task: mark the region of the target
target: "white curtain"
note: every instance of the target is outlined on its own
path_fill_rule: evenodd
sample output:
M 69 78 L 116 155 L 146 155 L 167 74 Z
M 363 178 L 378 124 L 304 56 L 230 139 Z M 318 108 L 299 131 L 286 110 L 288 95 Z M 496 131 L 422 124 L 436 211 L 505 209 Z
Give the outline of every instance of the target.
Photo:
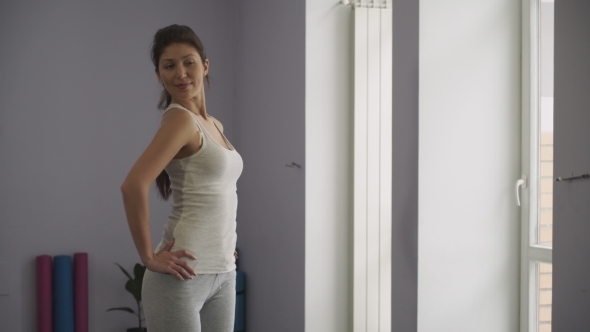
M 354 263 L 353 320 L 354 332 L 391 332 L 391 245 L 392 229 L 391 225 L 392 123 L 392 20 L 391 5 L 385 1 L 368 3 L 360 2 L 353 3 L 355 14 L 355 43 L 354 164 Z

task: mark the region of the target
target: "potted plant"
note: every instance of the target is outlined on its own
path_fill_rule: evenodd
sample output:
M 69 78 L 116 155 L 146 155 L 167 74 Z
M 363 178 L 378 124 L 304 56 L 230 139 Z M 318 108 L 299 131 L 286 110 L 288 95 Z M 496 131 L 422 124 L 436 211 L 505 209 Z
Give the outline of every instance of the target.
M 146 268 L 145 266 L 138 263 L 135 265 L 133 270 L 134 274 L 134 278 L 120 265 L 116 263 L 124 274 L 128 277 L 128 279 L 125 285 L 125 289 L 132 294 L 137 303 L 137 313 L 132 308 L 126 307 L 121 307 L 111 308 L 106 311 L 123 311 L 128 312 L 137 316 L 138 320 L 139 327 L 127 329 L 127 332 L 143 332 L 148 331 L 142 325 L 144 318 L 142 317 L 142 313 L 141 294 L 143 278 Z

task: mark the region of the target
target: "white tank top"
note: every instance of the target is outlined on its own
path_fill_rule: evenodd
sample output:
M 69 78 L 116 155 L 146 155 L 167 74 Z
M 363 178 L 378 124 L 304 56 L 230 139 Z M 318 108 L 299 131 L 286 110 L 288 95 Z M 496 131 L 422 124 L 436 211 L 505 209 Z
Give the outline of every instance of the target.
M 202 135 L 202 145 L 198 152 L 185 158 L 171 160 L 165 169 L 170 178 L 173 202 L 171 214 L 164 228 L 163 238 L 156 248 L 156 253 L 175 237 L 175 243 L 172 251 L 184 249 L 190 250 L 197 256 L 197 260 L 185 258 L 195 270 L 197 274 L 212 274 L 229 272 L 236 269 L 234 254 L 237 239 L 236 230 L 236 218 L 237 202 L 236 183 L 242 171 L 243 165 L 241 157 L 223 134 L 219 131 L 230 149 L 229 150 L 220 144 L 211 136 L 195 114 L 178 104 L 170 104 L 166 111 L 172 108 L 184 109 L 192 115 Z

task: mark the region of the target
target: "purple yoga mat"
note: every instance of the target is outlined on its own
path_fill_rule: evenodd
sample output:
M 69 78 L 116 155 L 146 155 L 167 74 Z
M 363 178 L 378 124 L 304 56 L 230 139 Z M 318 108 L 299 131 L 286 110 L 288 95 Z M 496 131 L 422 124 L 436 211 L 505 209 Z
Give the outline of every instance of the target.
M 36 258 L 37 289 L 37 332 L 52 332 L 52 257 L 48 255 L 41 255 Z
M 75 253 L 74 256 L 73 266 L 74 274 L 74 296 L 75 332 L 88 332 L 89 328 L 88 319 L 88 314 L 89 310 L 88 303 L 88 253 Z

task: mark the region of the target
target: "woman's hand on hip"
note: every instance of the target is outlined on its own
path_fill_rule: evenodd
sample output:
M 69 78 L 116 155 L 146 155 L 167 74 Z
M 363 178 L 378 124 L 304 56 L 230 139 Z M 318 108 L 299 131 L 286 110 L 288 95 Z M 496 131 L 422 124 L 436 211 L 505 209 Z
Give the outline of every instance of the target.
M 180 280 L 192 279 L 192 276 L 196 276 L 196 273 L 186 260 L 181 259 L 181 257 L 187 257 L 196 260 L 197 258 L 194 254 L 187 250 L 170 251 L 174 244 L 175 240 L 173 239 L 160 251 L 154 254 L 153 258 L 145 264 L 147 269 L 156 272 L 171 274 Z

